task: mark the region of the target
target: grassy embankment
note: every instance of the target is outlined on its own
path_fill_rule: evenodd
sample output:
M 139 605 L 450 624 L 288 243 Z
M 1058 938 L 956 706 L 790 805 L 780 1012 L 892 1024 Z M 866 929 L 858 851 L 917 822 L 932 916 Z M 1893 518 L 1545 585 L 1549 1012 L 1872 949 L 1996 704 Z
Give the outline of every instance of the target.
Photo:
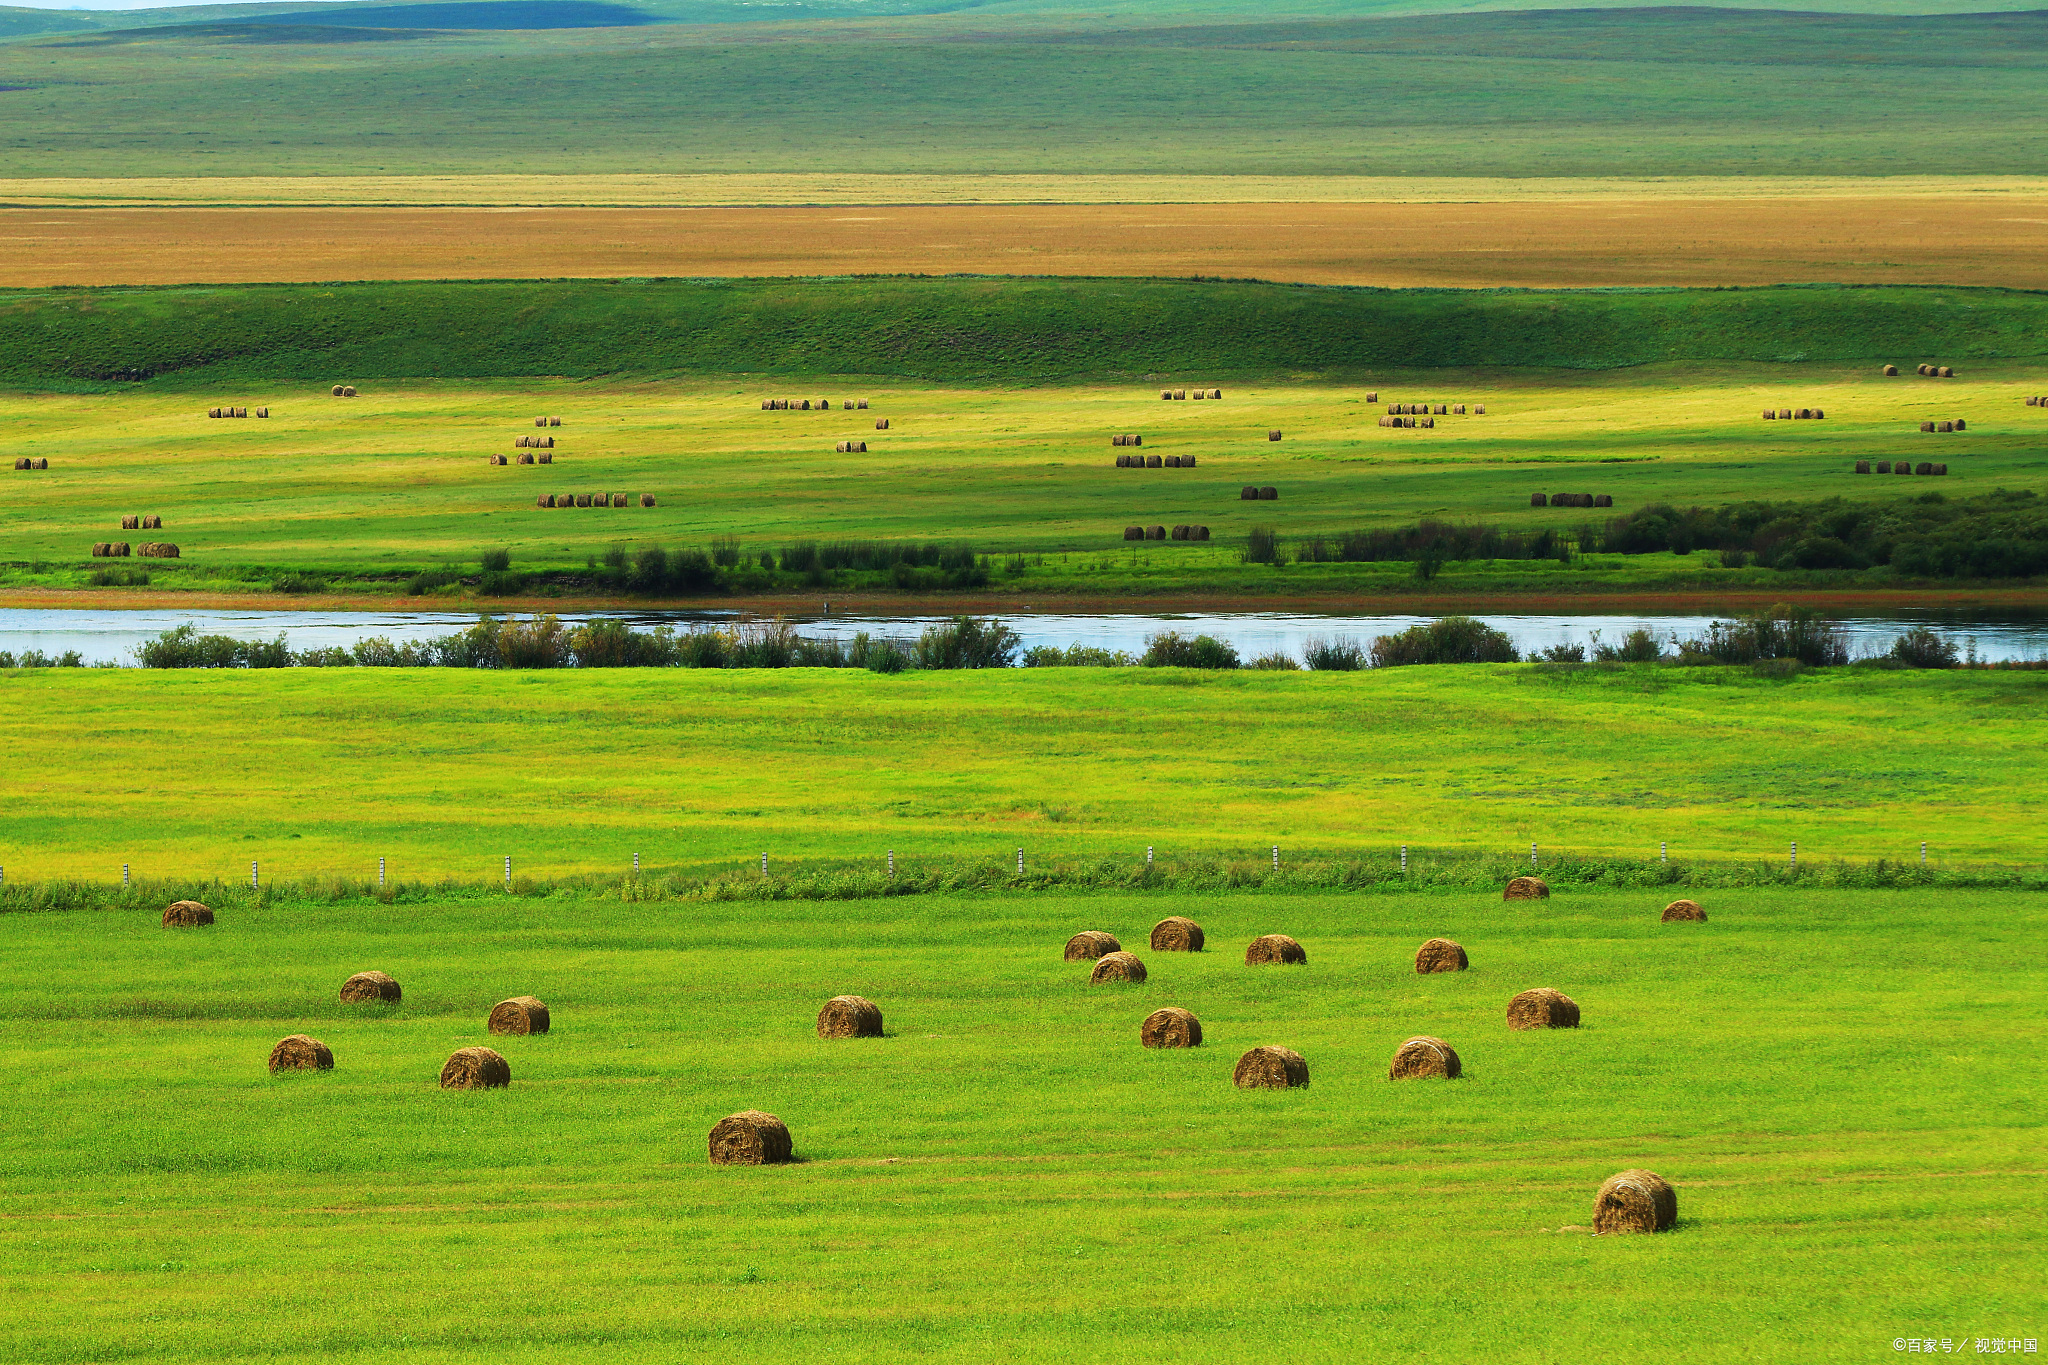
M 1735 669 L 1462 667 L 1333 674 L 1084 669 L 953 673 L 596 670 L 555 674 L 363 669 L 244 673 L 53 670 L 6 674 L 0 733 L 10 751 L 39 756 L 0 775 L 0 798 L 13 813 L 0 840 L 7 885 L 161 877 L 246 883 L 252 858 L 272 881 L 373 876 L 382 855 L 395 882 L 497 884 L 507 854 L 520 878 L 626 874 L 637 852 L 646 876 L 756 875 L 764 851 L 776 878 L 814 867 L 877 875 L 892 848 L 905 875 L 951 866 L 1010 867 L 1021 845 L 1032 876 L 1106 863 L 1113 882 L 1144 860 L 1266 860 L 1277 843 L 1285 863 L 1440 852 L 1655 858 L 1666 840 L 1674 859 L 1784 863 L 1791 840 L 1809 869 L 1840 859 L 1915 862 L 1926 839 L 1934 867 L 2036 867 L 2048 854 L 2039 767 L 2028 762 L 2048 675 L 1826 672 L 1771 679 Z
M 574 570 L 615 545 L 703 546 L 729 535 L 751 558 L 801 540 L 939 541 L 1033 559 L 997 576 L 997 590 L 1029 602 L 1045 594 L 1369 596 L 1415 589 L 1408 564 L 1241 565 L 1237 553 L 1250 526 L 1271 525 L 1286 539 L 1434 518 L 1574 530 L 1589 513 L 1528 506 L 1531 491 L 1609 492 L 1619 513 L 1665 499 L 1683 505 L 1836 497 L 1879 501 L 2041 486 L 2043 411 L 2020 401 L 2044 388 L 2042 297 L 2005 291 L 1807 288 L 1534 294 L 1370 291 L 1156 281 L 860 280 L 769 284 L 535 283 L 20 292 L 0 297 L 0 377 L 22 388 L 7 402 L 13 450 L 52 459 L 0 513 L 12 587 L 82 584 L 92 542 L 118 538 L 122 513 L 156 513 L 187 558 L 152 570 L 152 588 L 260 591 L 283 569 L 316 569 L 356 594 L 395 594 L 410 573 L 504 546 L 520 570 Z M 1452 566 L 1437 592 L 1673 591 L 1720 593 L 1887 586 L 1884 574 L 1797 578 L 1666 554 Z M 1447 417 L 1428 432 L 1379 428 L 1384 403 L 1402 398 L 1487 402 L 1487 416 Z M 565 416 L 551 467 L 488 466 L 542 411 Z M 659 506 L 599 512 L 535 508 L 536 493 L 652 491 Z M 1194 470 L 1116 470 L 1109 434 L 1142 432 L 1147 453 L 1196 455 Z M 1212 543 L 1124 546 L 1125 525 L 1208 524 Z M 1942 481 L 1854 476 L 1855 460 L 1943 459 Z M 868 412 L 760 412 L 762 395 L 871 399 Z M 763 595 L 859 585 L 783 574 L 742 589 Z M 1159 402 L 1163 382 L 1226 385 L 1223 402 Z M 1761 423 L 1762 406 L 1822 406 L 1822 423 Z M 217 403 L 271 406 L 270 420 L 207 420 Z M 1911 377 L 1921 356 L 1962 367 L 1952 382 Z M 1922 418 L 1965 416 L 1968 434 L 1925 437 Z M 1277 502 L 1241 502 L 1243 484 L 1276 486 Z M 337 402 L 325 387 L 345 379 L 362 396 Z M 849 437 L 868 441 L 868 454 L 833 453 Z M 1908 376 L 1879 378 L 1887 358 Z
M 443 174 L 745 171 L 771 165 L 790 177 L 817 173 L 1144 173 L 1547 176 L 2036 174 L 2043 163 L 2043 48 L 2039 15 L 1841 16 L 1671 9 L 1274 21 L 1303 3 L 1190 23 L 1188 0 L 1174 0 L 1171 14 L 1050 15 L 997 4 L 943 17 L 846 20 L 776 6 L 796 23 L 449 32 L 446 8 L 428 7 L 429 28 L 350 27 L 344 10 L 313 24 L 237 25 L 29 37 L 0 46 L 0 176 Z M 843 79 L 847 52 L 860 52 L 862 80 Z
M 1660 894 L 1580 893 L 1504 908 L 1496 891 L 1461 895 L 949 898 L 813 907 L 572 904 L 280 906 L 230 913 L 209 930 L 164 932 L 151 912 L 7 916 L 0 1085 L 34 1120 L 0 1130 L 0 1253 L 11 1270 L 0 1352 L 13 1359 L 575 1361 L 901 1359 L 1248 1361 L 1753 1359 L 1760 1334 L 1789 1359 L 1866 1359 L 1903 1337 L 2031 1334 L 2042 1233 L 2037 1087 L 2045 941 L 2035 898 L 2016 892 L 1754 892 L 1708 897 L 1709 923 L 1659 925 Z M 1597 1183 L 1630 1165 L 1655 1169 L 1678 1187 L 1680 1225 L 1661 1237 L 1586 1238 Z M 801 1164 L 764 1170 L 708 1167 L 703 1138 L 717 1117 L 753 1106 L 789 1123 Z M 1092 988 L 1059 945 L 1080 928 L 1108 928 L 1148 960 L 1147 984 Z M 1240 1093 L 1229 1082 L 1236 1056 L 1261 1043 L 1296 1047 L 1311 1067 L 1307 1090 Z M 1508 997 L 1536 984 L 1563 988 L 1585 1011 L 1578 1031 L 1510 1034 L 1501 1019 Z M 489 1042 L 511 1060 L 509 1091 L 442 1094 L 433 1079 L 452 1048 Z M 1388 1083 L 1387 1057 L 1416 1032 L 1449 1039 L 1466 1066 L 1461 1081 Z M 846 991 L 880 1003 L 888 1037 L 826 1044 L 811 1027 L 822 1000 Z M 1206 1046 L 1166 1055 L 1138 1047 L 1138 1021 L 1167 1003 L 1198 1013 Z M 482 1024 L 492 1001 L 531 991 L 552 1007 L 549 1035 L 490 1039 Z M 301 1030 L 334 1048 L 335 1071 L 270 1078 L 262 1064 L 274 1040 Z M 1201 919 L 1211 951 L 1190 957 L 1145 951 L 1145 928 L 1169 911 Z M 392 971 L 406 991 L 398 1008 L 338 1006 L 340 980 L 366 967 Z M 1245 968 L 1242 944 L 1276 930 L 1305 943 L 1306 968 Z M 1468 947 L 1470 972 L 1417 978 L 1415 944 L 1443 933 Z

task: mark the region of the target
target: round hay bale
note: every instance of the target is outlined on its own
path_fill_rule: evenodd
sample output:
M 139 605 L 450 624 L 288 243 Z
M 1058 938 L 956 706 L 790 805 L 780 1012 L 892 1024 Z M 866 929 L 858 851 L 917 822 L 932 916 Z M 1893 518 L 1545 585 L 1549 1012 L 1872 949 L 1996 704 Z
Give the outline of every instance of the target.
M 1185 389 L 1177 389 L 1174 395 L 1175 399 L 1184 401 L 1187 397 L 1187 393 Z
M 1950 367 L 1944 366 L 1939 368 L 1938 376 L 1944 378 L 1949 378 L 1954 377 L 1954 370 Z
M 1188 917 L 1170 916 L 1157 923 L 1151 930 L 1149 942 L 1152 951 L 1171 952 L 1202 952 L 1205 945 L 1204 931 L 1198 923 Z
M 1196 467 L 1197 457 L 1191 454 L 1181 456 L 1181 468 L 1191 468 Z
M 355 387 L 344 385 L 342 392 L 342 396 L 346 398 L 352 398 L 358 395 Z
M 1210 540 L 1210 532 L 1208 526 L 1197 526 L 1193 528 L 1194 533 L 1192 538 L 1197 541 L 1204 542 Z
M 611 498 L 611 506 L 614 508 L 626 508 L 629 504 L 629 495 L 622 493 L 614 493 Z
M 537 417 L 533 419 L 533 425 L 538 428 L 547 426 L 547 417 Z
M 764 399 L 760 403 L 761 410 L 771 410 L 772 406 L 772 400 Z
M 1466 970 L 1470 966 L 1466 952 L 1456 941 L 1440 938 L 1433 938 L 1423 943 L 1418 949 L 1415 958 L 1415 969 L 1418 974 L 1430 974 Z
M 1233 1083 L 1239 1089 L 1263 1088 L 1278 1089 L 1305 1087 L 1310 1083 L 1305 1061 L 1298 1052 L 1284 1047 L 1263 1046 L 1253 1048 L 1242 1055 L 1234 1070 Z
M 1199 1019 L 1188 1010 L 1176 1007 L 1166 1007 L 1153 1012 L 1141 1023 L 1141 1045 L 1147 1048 L 1184 1048 L 1199 1047 L 1202 1042 L 1202 1031 Z
M 1945 463 L 1935 463 L 1932 469 L 1932 473 L 1936 476 L 1945 476 L 1947 471 Z
M 869 400 L 862 398 L 857 401 L 857 410 L 867 410 L 869 407 Z
M 129 543 L 119 542 L 109 546 L 109 555 L 113 557 L 128 557 L 130 553 Z
M 1181 457 L 1176 455 L 1165 456 L 1163 464 L 1165 468 L 1180 468 L 1182 465 Z
M 523 466 L 532 466 L 535 462 L 534 456 L 530 453 L 519 455 L 516 462 Z
M 647 493 L 640 494 L 640 505 L 645 508 L 650 508 L 656 506 L 656 500 L 654 495 Z
M 1467 411 L 1467 405 L 1462 403 L 1452 405 L 1452 410 L 1455 415 L 1465 415 Z
M 162 519 L 160 515 L 150 515 L 143 518 L 142 529 L 162 529 Z
M 574 505 L 579 508 L 588 508 L 591 504 L 591 495 L 587 493 L 574 494 Z
M 32 467 L 36 470 L 46 470 L 50 467 L 48 457 L 38 457 L 32 462 Z
M 875 430 L 886 430 L 890 429 L 890 420 L 886 418 L 882 418 L 875 421 Z
M 1272 486 L 1263 486 L 1258 491 L 1258 496 L 1259 500 L 1277 500 L 1277 489 Z
M 1912 466 L 1909 462 L 1901 461 L 1895 463 L 1893 473 L 1900 475 L 1909 475 L 1912 471 Z
M 1659 1176 L 1647 1170 L 1631 1169 L 1612 1175 L 1599 1187 L 1593 1218 L 1593 1229 L 1596 1234 L 1653 1233 L 1669 1229 L 1676 1220 L 1676 1198 L 1674 1189 Z
M 1163 467 L 1163 461 L 1161 456 L 1156 454 L 1152 454 L 1145 457 L 1146 468 L 1159 468 Z
M 1915 475 L 1931 475 L 1933 467 L 1931 462 L 1921 462 L 1915 466 L 1914 471 Z
M 1936 427 L 1934 422 L 1930 420 L 1920 422 L 1920 431 L 1924 433 L 1931 433 L 1935 431 Z
M 214 913 L 205 905 L 195 901 L 181 900 L 173 903 L 162 913 L 162 927 L 195 927 L 214 924 Z
M 1379 402 L 1379 395 L 1377 391 L 1371 391 L 1366 394 L 1365 401 L 1370 402 Z
M 1241 500 L 1257 500 L 1258 496 L 1258 489 L 1254 486 L 1243 486 L 1240 493 Z
M 1927 376 L 1930 372 L 1930 368 L 1927 364 L 1923 363 L 1917 366 L 1916 373 L 1922 376 Z
M 494 1006 L 488 1017 L 487 1026 L 489 1032 L 496 1035 L 522 1035 L 547 1033 L 551 1025 L 548 1007 L 536 997 L 527 996 L 507 999 Z
M 1278 429 L 1269 429 L 1267 436 L 1268 442 L 1279 442 L 1282 438 L 1282 432 Z
M 1207 391 L 1202 389 L 1196 389 L 1192 396 L 1194 400 L 1206 400 L 1207 396 Z
M 855 406 L 853 400 L 842 400 L 842 410 L 853 411 Z
M 1191 538 L 1191 527 L 1185 524 L 1177 524 L 1169 529 L 1169 539 L 1173 541 L 1185 541 Z
M 1435 1077 L 1454 1080 L 1462 1074 L 1461 1061 L 1453 1048 L 1441 1039 L 1431 1036 L 1415 1036 L 1405 1041 L 1396 1052 L 1390 1064 L 1389 1080 Z
M 402 1000 L 402 989 L 396 980 L 382 970 L 355 973 L 341 986 L 339 998 L 344 1003 L 359 1003 L 379 1001 L 398 1003 Z
M 1105 931 L 1088 930 L 1075 934 L 1065 945 L 1063 957 L 1065 961 L 1092 961 L 1111 953 L 1121 951 L 1121 944 L 1113 935 Z
M 867 453 L 868 447 L 865 441 L 856 442 L 858 453 Z
M 467 1090 L 504 1087 L 509 1086 L 511 1075 L 509 1064 L 502 1054 L 488 1047 L 472 1046 L 459 1049 L 449 1056 L 440 1074 L 439 1088 Z
M 1514 996 L 1507 1007 L 1506 1020 L 1509 1029 L 1519 1031 L 1552 1028 L 1577 1028 L 1580 1023 L 1580 1010 L 1574 1001 L 1551 987 L 1528 989 Z
M 283 1070 L 332 1070 L 334 1063 L 332 1051 L 324 1042 L 303 1034 L 294 1034 L 281 1039 L 270 1051 L 267 1068 L 273 1073 Z
M 1120 468 L 1125 468 L 1129 467 L 1129 456 L 1125 455 L 1117 455 L 1114 460 L 1115 467 Z
M 1136 434 L 1131 434 L 1127 436 L 1127 444 L 1136 447 L 1142 447 L 1143 443 L 1142 435 Z
M 1433 405 L 1432 411 L 1433 415 L 1449 415 L 1448 405 L 1440 403 Z
M 1124 541 L 1138 541 L 1144 539 L 1144 528 L 1140 526 L 1127 526 L 1124 530 L 1123 537 Z
M 140 529 L 140 517 L 136 515 L 124 515 L 121 520 L 121 529 L 128 529 L 133 530 Z
M 1167 531 L 1163 525 L 1154 525 L 1147 529 L 1147 540 L 1162 541 L 1166 539 Z
M 1795 411 L 1794 416 L 1795 420 L 1809 420 L 1812 416 L 1812 410 L 1807 408 L 1800 408 Z
M 1142 961 L 1133 954 L 1123 951 L 1112 951 L 1099 958 L 1091 972 L 1089 980 L 1091 985 L 1107 982 L 1118 982 L 1143 983 L 1147 977 L 1147 971 Z
M 748 1110 L 722 1118 L 710 1132 L 708 1139 L 710 1164 L 752 1166 L 787 1163 L 792 1159 L 793 1147 L 788 1127 L 777 1116 L 756 1110 Z
M 1246 949 L 1244 959 L 1246 965 L 1290 964 L 1305 965 L 1306 959 L 1305 951 L 1297 941 L 1286 935 L 1268 934 L 1255 939 Z
M 816 1026 L 819 1037 L 829 1039 L 883 1036 L 883 1021 L 881 1012 L 875 1004 L 861 996 L 845 995 L 829 999 L 819 1013 Z
M 1662 913 L 1661 922 L 1695 921 L 1704 922 L 1707 918 L 1706 913 L 1696 902 L 1689 899 L 1678 899 L 1669 904 Z
M 1546 899 L 1550 896 L 1550 890 L 1547 885 L 1541 878 L 1533 876 L 1519 876 L 1512 879 L 1504 890 L 1503 897 L 1504 901 Z
M 1172 400 L 1172 390 L 1162 390 L 1159 395 L 1162 400 Z
M 1612 496 L 1605 494 L 1594 495 L 1593 502 L 1593 507 L 1612 507 L 1613 503 Z
M 1483 415 L 1487 412 L 1484 404 L 1476 404 L 1473 409 L 1474 415 Z
M 1223 395 L 1221 388 L 1215 388 L 1210 390 L 1209 395 L 1210 399 L 1221 399 Z
M 343 386 L 337 384 L 332 387 L 332 396 L 338 397 L 343 396 Z
M 1894 377 L 1898 375 L 1898 368 L 1894 365 L 1888 364 L 1883 366 L 1882 373 L 1885 377 Z
M 1423 428 L 1433 429 L 1435 423 L 1433 416 L 1426 416 L 1419 419 L 1419 425 Z
M 1867 461 L 1856 461 L 1854 472 L 1857 474 L 1869 474 L 1871 471 L 1871 462 Z
M 110 557 L 110 544 L 105 542 L 95 542 L 91 550 L 92 557 Z
M 1824 409 L 1816 407 L 1811 410 L 1812 420 L 1825 420 L 1825 416 Z
M 1955 419 L 1954 424 L 1954 431 L 1959 432 L 1967 431 L 1966 419 Z
M 536 501 L 536 506 L 542 508 L 548 508 L 552 507 L 553 497 L 549 494 L 542 494 L 537 496 Z

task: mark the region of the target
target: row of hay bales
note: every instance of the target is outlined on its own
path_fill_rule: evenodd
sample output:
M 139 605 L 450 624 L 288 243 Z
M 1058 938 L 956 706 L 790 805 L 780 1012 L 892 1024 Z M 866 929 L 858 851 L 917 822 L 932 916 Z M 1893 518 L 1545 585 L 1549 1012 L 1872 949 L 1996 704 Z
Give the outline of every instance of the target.
M 170 543 L 144 542 L 133 547 L 133 554 L 140 557 L 172 559 L 180 558 L 179 546 Z M 99 542 L 92 546 L 92 557 L 130 557 L 132 547 L 126 542 Z
M 207 415 L 211 419 L 235 419 L 248 418 L 252 415 L 250 408 L 238 406 L 230 407 L 214 407 L 209 409 Z M 267 419 L 270 415 L 268 407 L 259 407 L 254 409 L 253 416 L 259 419 Z
M 358 395 L 355 386 L 338 384 L 332 386 L 331 391 L 332 396 L 337 397 L 352 398 Z
M 537 497 L 536 506 L 544 508 L 591 507 L 625 508 L 633 505 L 634 495 L 623 493 L 609 493 L 599 492 L 574 494 L 542 494 Z M 654 507 L 656 503 L 655 495 L 649 493 L 638 494 L 638 505 L 642 507 Z
M 1190 396 L 1189 391 L 1185 389 L 1161 389 L 1160 399 L 1170 401 L 1187 400 Z M 1208 399 L 1221 399 L 1223 395 L 1221 388 L 1209 389 L 1198 389 L 1193 391 L 1192 397 L 1197 400 Z
M 1115 466 L 1119 468 L 1196 468 L 1197 458 L 1193 455 L 1160 456 L 1161 455 L 1122 455 L 1115 458 Z
M 1932 377 L 1951 378 L 1955 376 L 1952 367 L 1932 365 L 1924 363 L 1917 366 L 1917 374 L 1923 377 Z M 1899 373 L 1895 365 L 1886 365 L 1883 372 L 1887 376 L 1895 376 Z
M 560 427 L 562 423 L 562 418 L 558 416 L 538 416 L 533 419 L 533 426 L 538 427 Z
M 1464 403 L 1424 403 L 1389 403 L 1386 412 L 1390 415 L 1467 415 L 1468 405 Z M 1485 415 L 1485 404 L 1475 404 L 1470 406 L 1472 415 Z M 1368 395 L 1368 401 L 1376 401 L 1377 394 Z
M 533 436 L 522 436 L 515 439 L 515 448 L 534 449 L 554 449 L 556 439 L 552 436 L 539 437 Z
M 1588 494 L 1558 493 L 1554 494 L 1532 493 L 1529 504 L 1534 507 L 1612 507 L 1612 496 L 1605 494 L 1596 495 Z
M 49 466 L 48 457 L 18 457 L 14 463 L 14 470 L 21 471 L 47 470 Z
M 1967 431 L 1966 419 L 1954 419 L 1952 420 L 1926 420 L 1919 423 L 1919 430 L 1924 433 L 1946 433 Z
M 866 453 L 868 449 L 867 441 L 843 441 L 836 444 L 834 453 Z
M 761 410 L 818 411 L 832 411 L 834 404 L 830 399 L 762 399 Z M 842 400 L 841 406 L 843 410 L 867 410 L 870 402 L 863 398 L 856 400 Z
M 501 454 L 493 454 L 487 458 L 492 466 L 505 466 L 516 462 L 512 458 Z M 516 464 L 524 466 L 536 465 L 536 456 L 530 453 L 517 455 Z M 552 465 L 552 453 L 543 452 L 537 458 L 539 464 Z
M 1276 487 L 1270 486 L 1247 486 L 1241 488 L 1240 498 L 1245 501 L 1260 500 L 1277 500 L 1278 495 Z
M 2048 395 L 2029 396 L 2024 399 L 2024 405 L 2031 407 L 2048 407 Z
M 1914 474 L 1930 476 L 1945 476 L 1947 469 L 1945 463 L 1921 462 L 1916 465 L 1907 461 L 1877 461 L 1873 472 L 1879 474 Z M 1872 461 L 1857 461 L 1855 467 L 1855 474 L 1873 473 Z
M 1430 416 L 1383 416 L 1378 419 L 1379 426 L 1387 428 L 1402 428 L 1409 429 L 1434 427 L 1434 418 Z
M 144 529 L 161 529 L 162 523 L 161 517 L 157 515 L 139 515 L 132 514 L 121 517 L 121 529 L 133 530 Z
M 1142 436 L 1138 434 L 1114 434 L 1111 439 L 1112 447 L 1133 447 L 1142 446 L 1143 442 Z
M 1146 526 L 1128 526 L 1124 528 L 1123 539 L 1127 541 L 1165 540 L 1206 542 L 1211 538 L 1208 526 L 1181 524 L 1168 528 L 1162 525 Z
M 1771 409 L 1763 409 L 1762 414 L 1763 420 L 1824 420 L 1825 414 L 1821 408 L 1801 408 L 1796 409 L 1789 408 Z

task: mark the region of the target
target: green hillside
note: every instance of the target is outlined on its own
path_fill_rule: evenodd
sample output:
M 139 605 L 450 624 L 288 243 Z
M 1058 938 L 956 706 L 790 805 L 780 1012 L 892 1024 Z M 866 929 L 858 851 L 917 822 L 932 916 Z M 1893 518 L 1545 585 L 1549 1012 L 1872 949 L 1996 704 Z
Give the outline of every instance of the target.
M 121 28 L 20 38 L 0 45 L 0 176 L 808 171 L 922 173 L 1205 173 L 1546 176 L 2035 174 L 2048 158 L 2048 17 L 2041 13 L 1895 17 L 1703 9 L 1548 11 L 1394 18 L 1346 11 L 1321 18 L 1163 11 L 1058 16 L 995 5 L 929 17 L 834 17 L 877 10 L 747 9 L 800 22 L 458 30 L 432 27 L 471 12 L 494 26 L 547 10 L 579 24 L 620 7 L 490 0 L 476 5 L 273 6 L 240 16 L 230 7 L 126 13 Z M 733 18 L 728 9 L 636 7 L 665 18 Z
M 870 374 L 943 380 L 1028 379 L 1163 372 L 1247 375 L 1394 367 L 1620 368 L 1662 361 L 1836 361 L 1933 355 L 1952 362 L 2048 353 L 2048 294 L 1999 290 L 1815 286 L 1709 290 L 1513 291 L 1383 290 L 1196 281 L 954 278 L 857 278 L 824 280 L 443 282 L 0 292 L 0 380 L 23 387 L 143 378 L 495 377 L 691 373 Z

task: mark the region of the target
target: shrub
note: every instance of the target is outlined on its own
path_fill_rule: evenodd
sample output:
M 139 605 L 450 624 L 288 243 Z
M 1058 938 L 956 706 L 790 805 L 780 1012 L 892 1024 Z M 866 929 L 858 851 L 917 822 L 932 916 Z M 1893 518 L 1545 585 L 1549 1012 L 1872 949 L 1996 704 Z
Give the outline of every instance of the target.
M 1660 641 L 1646 628 L 1637 628 L 1624 636 L 1620 646 L 1602 645 L 1595 636 L 1593 656 L 1597 661 L 1632 663 L 1656 662 L 1663 657 Z
M 1957 667 L 1960 661 L 1958 647 L 1953 641 L 1924 626 L 1918 626 L 1897 637 L 1887 656 L 1890 660 L 1909 668 L 1944 669 Z
M 483 552 L 480 562 L 482 569 L 487 572 L 502 572 L 510 568 L 510 554 L 508 549 L 494 549 Z
M 949 623 L 927 627 L 914 648 L 916 667 L 927 669 L 953 669 L 1009 667 L 1022 643 L 1019 637 L 999 620 L 982 621 L 959 615 Z
M 1206 634 L 1188 638 L 1176 632 L 1168 631 L 1147 638 L 1147 649 L 1140 662 L 1147 667 L 1179 667 L 1214 670 L 1236 669 L 1241 665 L 1234 646 Z
M 1246 547 L 1241 553 L 1241 562 L 1275 565 L 1283 563 L 1276 531 L 1272 526 L 1253 526 L 1248 533 Z
M 720 567 L 736 567 L 740 564 L 741 554 L 739 543 L 736 538 L 729 536 L 721 536 L 713 538 L 711 550 L 711 559 L 714 565 Z
M 150 573 L 147 569 L 103 568 L 92 571 L 87 580 L 89 586 L 108 587 L 126 587 L 147 586 L 150 582 Z
M 634 631 L 625 622 L 608 617 L 585 622 L 568 632 L 566 646 L 569 656 L 578 667 L 651 667 L 673 665 L 677 653 L 672 629 L 664 625 L 646 633 Z
M 0 668 L 12 669 L 21 668 L 82 667 L 82 657 L 76 649 L 54 657 L 44 654 L 40 649 L 30 649 L 17 656 L 10 652 L 0 650 Z
M 420 596 L 460 581 L 460 574 L 454 570 L 445 567 L 441 569 L 416 573 L 404 584 L 407 595 Z
M 1740 569 L 1748 566 L 1751 558 L 1746 551 L 1739 549 L 1726 549 L 1720 552 L 1720 563 L 1722 567 L 1730 569 Z
M 1301 671 L 1302 665 L 1284 652 L 1275 651 L 1258 657 L 1244 667 L 1259 671 Z
M 866 631 L 856 635 L 848 652 L 848 663 L 852 666 L 883 674 L 899 673 L 909 666 L 909 657 L 903 647 L 894 641 L 870 637 Z
M 1582 663 L 1586 661 L 1586 651 L 1583 646 L 1568 642 L 1544 648 L 1539 655 L 1544 661 L 1554 663 Z
M 1792 660 L 1807 666 L 1837 666 L 1848 662 L 1847 634 L 1840 623 L 1808 607 L 1789 607 L 1782 604 L 1731 622 L 1713 621 L 1706 634 L 1679 645 L 1681 661 L 1690 664 L 1752 664 L 1777 660 Z
M 1452 616 L 1412 627 L 1397 635 L 1376 637 L 1370 649 L 1373 667 L 1433 664 L 1518 662 L 1521 654 L 1504 633 L 1470 617 Z
M 1138 661 L 1135 657 L 1126 652 L 1081 645 L 1077 643 L 1062 649 L 1055 646 L 1036 646 L 1024 652 L 1019 664 L 1025 667 L 1123 667 L 1135 665 Z
M 1313 635 L 1304 644 L 1303 661 L 1308 669 L 1319 671 L 1355 671 L 1366 666 L 1367 652 L 1365 646 L 1356 639 L 1341 636 L 1328 639 Z
M 300 572 L 292 572 L 279 577 L 272 582 L 271 591 L 282 594 L 299 595 L 323 592 L 327 586 L 324 580 L 316 576 Z

